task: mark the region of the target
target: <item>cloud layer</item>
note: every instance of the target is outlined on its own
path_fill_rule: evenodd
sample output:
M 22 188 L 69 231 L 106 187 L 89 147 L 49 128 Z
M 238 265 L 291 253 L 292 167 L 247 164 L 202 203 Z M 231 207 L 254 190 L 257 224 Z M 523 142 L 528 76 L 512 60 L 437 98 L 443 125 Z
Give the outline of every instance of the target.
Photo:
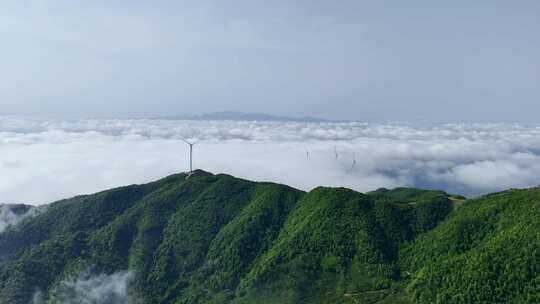
M 515 187 L 528 187 L 540 184 L 540 126 L 512 124 L 457 124 L 429 125 L 353 123 L 284 123 L 262 122 L 142 120 L 117 119 L 58 120 L 0 117 L 0 202 L 43 204 L 54 200 L 132 183 L 142 183 L 187 169 L 188 161 L 187 146 L 179 139 L 184 138 L 198 140 L 194 153 L 194 167 L 217 173 L 222 172 L 250 179 L 284 183 L 307 190 L 319 185 L 348 187 L 361 191 L 367 191 L 382 187 L 411 186 L 442 189 L 454 193 L 473 195 Z

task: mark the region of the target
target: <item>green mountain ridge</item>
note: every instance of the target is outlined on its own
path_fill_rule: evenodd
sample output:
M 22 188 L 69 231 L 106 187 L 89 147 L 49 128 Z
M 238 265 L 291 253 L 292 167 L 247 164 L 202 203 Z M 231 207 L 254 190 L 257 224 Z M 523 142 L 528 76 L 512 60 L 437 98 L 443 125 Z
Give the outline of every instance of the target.
M 127 186 L 50 203 L 43 212 L 30 217 L 0 233 L 0 303 L 76 303 L 137 303 L 322 303 L 540 303 L 540 220 L 536 217 L 540 199 L 540 189 L 511 190 L 470 200 L 438 191 L 409 188 L 381 189 L 363 194 L 349 189 L 321 187 L 305 192 L 280 184 L 249 181 L 222 174 L 216 175 L 198 170 L 193 175 L 177 174 L 148 184 Z M 120 285 L 118 278 L 125 278 L 126 297 L 112 293 L 93 298 L 80 294 L 80 288 L 113 281 Z

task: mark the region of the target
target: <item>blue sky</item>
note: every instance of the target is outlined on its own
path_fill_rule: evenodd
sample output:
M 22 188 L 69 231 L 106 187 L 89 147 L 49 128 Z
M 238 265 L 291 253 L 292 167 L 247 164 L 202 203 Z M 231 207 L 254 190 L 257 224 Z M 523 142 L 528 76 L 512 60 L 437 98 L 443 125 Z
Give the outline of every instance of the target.
M 42 1 L 1 1 L 0 6 L 0 36 L 2 40 L 0 55 L 0 112 L 37 115 L 112 116 L 152 116 L 220 111 L 264 112 L 271 114 L 297 116 L 309 115 L 336 119 L 420 121 L 497 121 L 538 122 L 537 114 L 540 110 L 540 1 L 399 1 L 230 1 Z

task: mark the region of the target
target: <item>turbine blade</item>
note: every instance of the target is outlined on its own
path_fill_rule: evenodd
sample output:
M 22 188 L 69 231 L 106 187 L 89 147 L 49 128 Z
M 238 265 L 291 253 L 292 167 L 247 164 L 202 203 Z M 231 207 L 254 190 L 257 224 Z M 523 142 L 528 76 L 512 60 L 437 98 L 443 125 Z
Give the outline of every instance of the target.
M 192 143 L 183 138 L 180 138 L 181 140 L 185 142 L 185 143 L 189 145 L 194 145 Z

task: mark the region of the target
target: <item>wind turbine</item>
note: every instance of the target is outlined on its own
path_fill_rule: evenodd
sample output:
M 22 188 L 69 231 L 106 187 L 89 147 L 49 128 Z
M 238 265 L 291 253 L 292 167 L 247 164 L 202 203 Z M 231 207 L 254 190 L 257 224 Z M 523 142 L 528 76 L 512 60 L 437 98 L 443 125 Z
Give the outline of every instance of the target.
M 336 161 L 337 160 L 339 156 L 337 149 L 338 148 L 334 146 L 334 152 Z
M 357 163 L 356 158 L 356 154 L 357 153 L 353 152 L 353 159 L 351 168 L 355 167 L 356 163 Z
M 193 171 L 193 146 L 198 142 L 190 142 L 182 138 L 180 139 L 185 142 L 185 143 L 189 145 L 190 153 L 190 167 L 189 174 L 191 175 Z

